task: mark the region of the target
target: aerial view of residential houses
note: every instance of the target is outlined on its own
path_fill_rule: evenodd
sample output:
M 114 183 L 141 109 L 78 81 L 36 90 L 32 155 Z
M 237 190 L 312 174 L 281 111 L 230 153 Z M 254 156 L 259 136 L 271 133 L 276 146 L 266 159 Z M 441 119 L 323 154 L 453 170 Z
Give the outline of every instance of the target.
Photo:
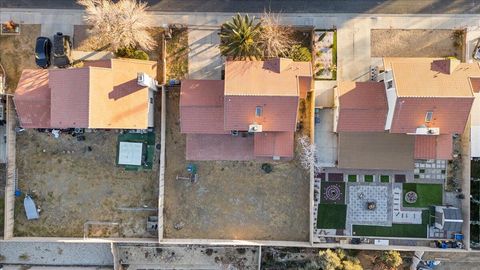
M 308 18 L 285 13 L 263 12 L 220 13 L 213 15 L 150 14 L 148 5 L 134 0 L 79 0 L 75 9 L 32 11 L 26 8 L 4 8 L 0 13 L 0 137 L 0 205 L 0 264 L 50 265 L 42 256 L 1 247 L 2 243 L 111 243 L 112 265 L 115 269 L 404 269 L 414 263 L 413 269 L 433 269 L 441 254 L 422 259 L 424 252 L 465 253 L 480 250 L 480 32 L 476 18 L 439 17 L 438 25 L 418 17 L 323 16 Z M 95 263 L 71 263 L 87 266 Z

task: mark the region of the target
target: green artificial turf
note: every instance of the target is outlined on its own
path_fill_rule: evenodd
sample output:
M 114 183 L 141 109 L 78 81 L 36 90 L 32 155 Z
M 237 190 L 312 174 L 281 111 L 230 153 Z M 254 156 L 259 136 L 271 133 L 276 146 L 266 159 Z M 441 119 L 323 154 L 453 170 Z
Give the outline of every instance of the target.
M 388 183 L 390 182 L 390 178 L 389 175 L 381 175 L 380 178 L 380 182 L 384 183 Z
M 426 208 L 433 205 L 442 205 L 443 199 L 443 186 L 440 184 L 431 184 L 409 183 L 403 183 L 403 207 L 409 207 Z M 405 194 L 410 191 L 416 192 L 418 197 L 416 203 L 407 203 L 404 198 L 405 198 Z
M 146 147 L 145 150 L 145 163 L 141 166 L 125 165 L 121 165 L 128 171 L 136 171 L 142 168 L 143 169 L 151 170 L 153 166 L 155 150 L 155 132 L 149 132 L 147 133 L 124 133 L 118 135 L 117 150 L 117 165 L 118 163 L 118 156 L 119 146 L 120 142 L 139 142 L 144 143 Z
M 317 228 L 322 229 L 345 229 L 346 218 L 347 206 L 343 204 L 319 204 L 318 208 L 317 221 Z
M 422 224 L 392 224 L 392 226 L 377 226 L 355 225 L 352 226 L 353 234 L 355 236 L 368 236 L 391 237 L 396 237 L 419 238 L 427 238 L 427 225 L 429 221 L 429 211 L 425 209 L 422 213 Z
M 365 175 L 364 177 L 364 181 L 367 182 L 373 182 L 374 178 L 374 176 L 372 175 Z
M 348 175 L 348 182 L 357 182 L 357 175 Z
M 391 227 L 375 226 L 353 225 L 353 236 L 367 236 L 390 237 L 397 237 L 420 238 L 427 238 L 427 225 L 421 224 L 394 224 Z

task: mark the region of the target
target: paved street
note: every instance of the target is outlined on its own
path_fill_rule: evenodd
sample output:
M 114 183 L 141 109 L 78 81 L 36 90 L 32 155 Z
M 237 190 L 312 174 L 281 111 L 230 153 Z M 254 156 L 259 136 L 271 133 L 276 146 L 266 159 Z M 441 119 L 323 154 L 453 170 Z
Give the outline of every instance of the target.
M 313 1 L 305 0 L 208 0 L 147 0 L 152 10 L 158 11 L 177 12 L 262 12 L 265 10 L 271 10 L 276 12 L 291 13 L 347 13 L 390 14 L 444 14 L 465 13 L 472 14 L 479 13 L 480 9 L 480 0 L 367 0 L 317 0 Z M 64 9 L 79 8 L 75 0 L 0 0 L 0 7 L 23 8 L 57 8 Z

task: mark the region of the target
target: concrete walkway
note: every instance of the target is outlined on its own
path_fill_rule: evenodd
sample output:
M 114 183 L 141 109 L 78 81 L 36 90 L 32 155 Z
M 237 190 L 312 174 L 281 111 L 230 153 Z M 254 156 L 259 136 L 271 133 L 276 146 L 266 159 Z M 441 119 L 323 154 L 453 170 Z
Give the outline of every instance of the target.
M 5 264 L 19 264 L 60 266 L 65 265 L 88 266 L 113 266 L 113 258 L 111 250 L 111 245 L 107 243 L 103 244 L 99 243 L 84 243 L 50 242 L 0 242 L 0 253 L 4 258 L 1 262 Z
M 219 48 L 220 41 L 217 27 L 212 29 L 191 29 L 188 34 L 189 50 L 189 62 L 188 60 L 189 79 L 221 79 L 221 74 L 223 63 Z

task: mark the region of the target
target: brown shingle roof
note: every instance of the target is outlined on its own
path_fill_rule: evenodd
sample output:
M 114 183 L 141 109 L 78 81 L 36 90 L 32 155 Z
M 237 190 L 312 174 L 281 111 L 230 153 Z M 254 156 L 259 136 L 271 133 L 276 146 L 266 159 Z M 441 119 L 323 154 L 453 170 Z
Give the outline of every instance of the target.
M 263 61 L 227 61 L 225 65 L 225 95 L 266 96 L 299 96 L 299 86 L 298 76 L 312 77 L 311 65 L 310 62 L 294 62 L 289 59 L 281 59 L 280 58 Z
M 229 132 L 224 129 L 224 105 L 223 101 L 224 81 L 220 80 L 183 80 L 181 85 L 180 104 L 180 124 L 182 133 L 224 134 Z
M 80 68 L 75 70 L 69 69 L 57 69 L 49 71 L 49 83 L 51 90 L 51 126 L 58 128 L 88 128 L 89 110 L 89 86 L 90 72 L 89 68 Z
M 51 98 L 50 94 L 48 70 L 33 70 L 27 69 L 23 70 L 16 89 L 14 97 L 15 106 L 17 111 L 21 126 L 25 128 L 50 128 L 50 104 Z
M 361 169 L 398 170 L 413 170 L 414 166 L 414 136 L 403 134 L 394 134 L 383 132 L 346 132 L 339 133 L 338 154 L 338 167 L 348 169 Z
M 262 125 L 262 131 L 294 131 L 296 127 L 296 122 L 298 106 L 298 96 L 225 96 L 224 106 L 225 110 L 225 130 L 239 130 L 244 131 L 248 130 L 249 125 L 255 123 Z M 261 106 L 263 109 L 262 117 L 256 117 L 256 106 Z
M 337 90 L 339 97 L 339 116 L 337 128 L 337 132 L 369 132 L 384 131 L 388 108 L 384 85 L 383 83 L 375 82 L 339 82 Z
M 390 131 L 393 133 L 414 133 L 419 126 L 426 125 L 432 127 L 440 128 L 440 133 L 443 134 L 463 133 L 470 113 L 474 97 L 459 97 L 455 98 L 447 97 L 399 97 L 396 104 L 392 124 Z M 430 111 L 433 112 L 433 118 L 431 122 L 427 124 L 425 122 L 426 113 Z

